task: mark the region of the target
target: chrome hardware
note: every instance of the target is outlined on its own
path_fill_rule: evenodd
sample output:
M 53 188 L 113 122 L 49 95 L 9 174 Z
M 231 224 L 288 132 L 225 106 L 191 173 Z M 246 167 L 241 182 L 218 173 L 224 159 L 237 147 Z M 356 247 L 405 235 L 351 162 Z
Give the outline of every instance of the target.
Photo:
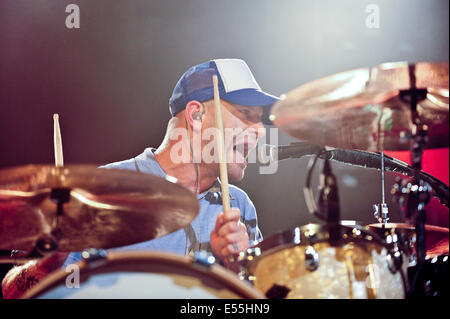
M 388 207 L 386 203 L 381 203 L 383 204 L 375 204 L 373 205 L 373 209 L 374 213 L 373 214 L 375 219 L 380 223 L 385 224 L 388 222 L 389 218 L 389 211 Z
M 106 262 L 107 254 L 107 252 L 103 249 L 89 248 L 82 251 L 81 255 L 83 259 L 83 260 L 87 261 L 87 266 L 90 268 L 94 268 L 101 265 Z
M 402 252 L 400 251 L 398 243 L 398 237 L 394 229 L 392 229 L 390 234 L 386 236 L 386 242 L 391 246 L 387 255 L 387 264 L 389 269 L 392 273 L 396 273 L 397 271 L 401 269 L 403 262 Z
M 315 271 L 319 266 L 319 256 L 318 254 L 312 246 L 308 246 L 305 251 L 305 264 L 306 268 L 310 271 Z
M 397 249 L 395 252 L 395 250 L 390 252 L 387 256 L 387 264 L 389 269 L 392 273 L 396 273 L 399 269 L 400 270 L 403 263 L 403 260 L 401 252 Z
M 194 255 L 194 261 L 199 264 L 203 265 L 207 267 L 211 267 L 215 262 L 215 257 L 211 254 L 205 251 L 196 251 Z

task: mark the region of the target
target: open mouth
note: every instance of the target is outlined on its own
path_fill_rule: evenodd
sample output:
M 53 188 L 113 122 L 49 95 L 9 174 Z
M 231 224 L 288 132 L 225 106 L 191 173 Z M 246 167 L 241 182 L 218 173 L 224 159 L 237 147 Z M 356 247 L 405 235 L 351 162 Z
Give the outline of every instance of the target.
M 233 158 L 232 162 L 243 166 L 247 166 L 247 159 L 249 151 L 249 147 L 247 143 L 243 143 L 241 144 L 237 144 L 233 146 Z

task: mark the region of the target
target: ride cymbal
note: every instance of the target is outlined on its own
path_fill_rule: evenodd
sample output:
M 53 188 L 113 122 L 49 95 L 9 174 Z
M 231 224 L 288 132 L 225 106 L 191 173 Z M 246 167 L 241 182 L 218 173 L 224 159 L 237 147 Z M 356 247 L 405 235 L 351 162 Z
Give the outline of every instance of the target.
M 395 150 L 410 150 L 410 138 L 414 131 L 410 103 L 401 92 L 413 89 L 427 89 L 424 99 L 418 101 L 417 112 L 420 123 L 426 125 L 428 138 L 427 148 L 449 147 L 449 63 L 433 63 L 423 62 L 415 64 L 412 77 L 411 72 L 411 65 L 405 62 L 388 63 L 372 68 L 362 68 L 333 75 L 307 83 L 287 93 L 285 98 L 274 104 L 270 117 L 276 126 L 293 137 L 319 145 L 370 151 Z

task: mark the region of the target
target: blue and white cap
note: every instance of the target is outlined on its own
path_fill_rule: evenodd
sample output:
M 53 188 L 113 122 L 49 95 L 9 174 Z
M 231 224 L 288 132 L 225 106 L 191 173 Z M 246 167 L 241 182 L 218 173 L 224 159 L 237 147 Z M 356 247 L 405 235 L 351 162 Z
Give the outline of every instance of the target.
M 280 98 L 264 92 L 256 81 L 245 61 L 238 59 L 216 59 L 192 67 L 184 73 L 177 83 L 169 100 L 170 113 L 174 116 L 185 108 L 187 103 L 192 100 L 196 100 L 200 102 L 212 99 L 214 98 L 214 90 L 212 80 L 214 74 L 218 75 L 218 85 L 220 98 L 229 102 L 246 106 L 267 106 L 263 120 L 265 124 L 272 124 L 268 119 L 269 108 Z

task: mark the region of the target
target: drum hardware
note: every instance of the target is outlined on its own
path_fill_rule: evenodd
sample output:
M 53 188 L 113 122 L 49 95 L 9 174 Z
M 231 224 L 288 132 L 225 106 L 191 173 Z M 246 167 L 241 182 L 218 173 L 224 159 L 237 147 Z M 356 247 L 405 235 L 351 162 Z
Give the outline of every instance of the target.
M 247 248 L 247 250 L 243 252 L 240 252 L 239 257 L 238 255 L 238 260 L 241 266 L 241 269 L 238 275 L 240 280 L 247 281 L 251 283 L 252 285 L 255 278 L 255 277 L 250 274 L 248 270 L 248 263 L 255 259 L 257 257 L 261 255 L 261 249 L 257 246 L 253 247 Z
M 54 223 L 51 225 L 52 229 L 51 234 L 45 234 L 40 237 L 36 242 L 36 247 L 37 251 L 43 254 L 55 251 L 58 247 L 58 241 L 62 238 L 61 225 L 62 217 L 64 213 L 63 205 L 70 201 L 70 196 L 71 188 L 52 188 L 50 194 L 50 200 L 55 203 L 57 208 Z
M 386 243 L 392 246 L 389 250 L 389 254 L 387 256 L 387 260 L 389 271 L 390 269 L 393 274 L 402 269 L 401 268 L 403 263 L 403 259 L 401 251 L 398 244 L 399 239 L 398 238 L 397 234 L 395 233 L 395 229 L 391 229 L 391 230 L 390 234 L 386 236 Z M 386 224 L 387 223 L 381 223 L 382 227 L 384 228 Z
M 194 261 L 199 264 L 203 266 L 210 267 L 215 263 L 215 257 L 211 254 L 205 251 L 196 251 L 194 255 Z
M 308 246 L 305 250 L 305 264 L 306 268 L 310 271 L 315 271 L 319 266 L 319 256 L 318 254 L 312 246 Z
M 87 267 L 92 268 L 98 267 L 106 263 L 106 261 L 108 253 L 104 249 L 88 248 L 89 249 L 84 249 L 81 254 L 82 259 L 86 262 Z
M 426 254 L 426 239 L 425 232 L 426 212 L 425 207 L 431 196 L 431 187 L 426 183 L 421 180 L 415 182 L 411 182 L 399 179 L 393 186 L 393 194 L 398 200 L 408 220 L 413 220 L 414 222 L 416 234 L 415 241 L 415 253 L 416 261 L 418 265 L 415 277 L 417 279 L 421 278 L 419 272 L 423 269 L 421 265 L 425 262 Z M 412 286 L 413 290 L 422 291 L 423 289 L 423 283 L 412 280 Z
M 403 210 L 406 214 L 406 219 L 414 222 L 416 231 L 416 253 L 418 266 L 418 270 L 412 284 L 413 289 L 423 290 L 423 283 L 415 281 L 420 277 L 420 271 L 425 260 L 426 254 L 426 244 L 425 232 L 426 212 L 425 207 L 431 197 L 431 189 L 430 185 L 420 179 L 420 174 L 422 159 L 422 155 L 428 141 L 427 130 L 428 132 L 428 126 L 422 122 L 417 109 L 418 103 L 426 98 L 427 93 L 427 89 L 421 89 L 416 87 L 416 64 L 410 64 L 408 68 L 410 81 L 410 89 L 400 91 L 400 98 L 405 102 L 410 104 L 413 127 L 411 142 L 411 152 L 412 166 L 415 172 L 412 182 L 402 183 L 401 179 L 396 182 L 393 189 L 393 195 L 401 199 L 399 203 L 403 206 Z
M 373 206 L 375 220 L 376 218 L 379 223 L 386 224 L 389 220 L 389 210 L 385 200 L 385 176 L 384 153 L 384 149 L 381 153 L 381 185 L 382 203 L 380 204 L 374 204 Z
M 373 215 L 376 220 L 381 223 L 386 224 L 389 220 L 389 212 L 388 205 L 384 202 L 380 204 L 374 204 L 373 207 L 373 211 L 374 211 Z

